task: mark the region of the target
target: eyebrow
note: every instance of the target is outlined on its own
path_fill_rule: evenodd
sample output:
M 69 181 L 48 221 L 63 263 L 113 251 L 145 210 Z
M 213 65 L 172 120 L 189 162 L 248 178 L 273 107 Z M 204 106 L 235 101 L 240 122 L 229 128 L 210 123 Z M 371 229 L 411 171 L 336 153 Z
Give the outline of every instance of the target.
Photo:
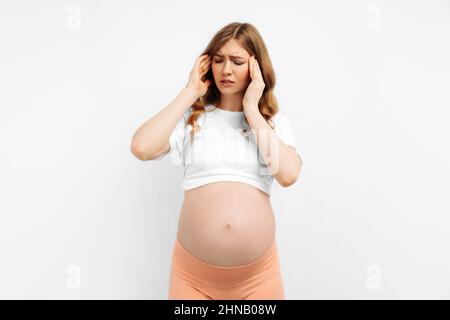
M 245 59 L 243 57 L 236 55 L 228 55 L 231 57 L 236 58 L 240 58 Z M 215 56 L 221 57 L 225 56 L 223 54 L 217 53 L 216 52 Z

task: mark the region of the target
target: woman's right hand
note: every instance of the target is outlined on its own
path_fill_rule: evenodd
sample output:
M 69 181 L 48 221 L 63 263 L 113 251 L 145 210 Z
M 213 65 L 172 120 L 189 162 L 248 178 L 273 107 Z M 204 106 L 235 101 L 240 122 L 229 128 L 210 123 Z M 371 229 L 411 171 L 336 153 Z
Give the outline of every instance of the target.
M 192 89 L 200 98 L 206 94 L 207 90 L 211 83 L 211 80 L 205 80 L 203 83 L 202 79 L 209 70 L 211 63 L 211 59 L 208 54 L 205 54 L 199 57 L 198 57 L 196 61 L 192 70 L 191 70 L 188 83 L 186 87 Z

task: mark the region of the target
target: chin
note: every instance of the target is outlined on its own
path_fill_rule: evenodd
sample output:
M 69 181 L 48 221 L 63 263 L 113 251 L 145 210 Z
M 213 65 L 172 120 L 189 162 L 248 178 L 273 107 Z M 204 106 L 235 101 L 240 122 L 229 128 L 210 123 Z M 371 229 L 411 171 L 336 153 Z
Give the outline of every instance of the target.
M 222 90 L 220 91 L 222 95 L 234 95 L 240 92 L 241 91 L 235 90 Z
M 218 88 L 221 93 L 225 93 L 229 94 L 233 93 L 237 93 L 241 91 L 241 88 L 235 86 L 233 87 L 220 87 L 222 88 L 218 87 Z

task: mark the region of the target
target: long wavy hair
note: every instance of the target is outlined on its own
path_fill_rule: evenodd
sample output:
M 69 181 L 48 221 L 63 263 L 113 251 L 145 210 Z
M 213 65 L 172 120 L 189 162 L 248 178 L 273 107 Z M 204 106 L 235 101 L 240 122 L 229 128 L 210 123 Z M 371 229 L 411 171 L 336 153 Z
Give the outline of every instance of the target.
M 275 85 L 275 75 L 268 51 L 260 34 L 252 24 L 246 23 L 232 22 L 221 29 L 215 34 L 207 46 L 199 56 L 207 54 L 212 58 L 228 40 L 234 39 L 246 50 L 257 59 L 265 85 L 262 95 L 258 103 L 258 107 L 261 114 L 273 130 L 274 124 L 271 119 L 279 110 L 277 101 L 273 92 Z M 208 72 L 203 76 L 202 81 L 210 80 L 211 82 L 205 95 L 201 97 L 191 106 L 192 111 L 187 120 L 186 126 L 190 124 L 193 128 L 191 132 L 191 142 L 196 132 L 202 128 L 197 124 L 197 120 L 200 115 L 206 111 L 205 106 L 211 104 L 216 105 L 219 101 L 221 94 L 215 83 L 211 67 Z M 247 124 L 248 120 L 244 117 Z

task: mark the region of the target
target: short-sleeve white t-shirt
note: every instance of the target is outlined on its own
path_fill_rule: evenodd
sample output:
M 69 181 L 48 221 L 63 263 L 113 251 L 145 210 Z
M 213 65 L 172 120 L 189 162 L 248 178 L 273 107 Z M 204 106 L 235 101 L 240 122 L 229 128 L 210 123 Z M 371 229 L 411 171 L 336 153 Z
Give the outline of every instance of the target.
M 202 113 L 196 121 L 200 128 L 195 134 L 191 143 L 191 137 L 192 125 L 185 126 L 193 108 L 188 109 L 179 120 L 169 138 L 170 150 L 156 159 L 157 161 L 170 153 L 172 162 L 184 165 L 184 174 L 182 189 L 186 191 L 210 183 L 221 181 L 232 181 L 246 183 L 251 185 L 270 195 L 273 179 L 259 151 L 253 132 L 245 120 L 244 112 L 230 111 L 218 108 L 210 104 L 205 107 L 206 112 Z M 284 114 L 279 111 L 272 118 L 276 135 L 285 144 L 294 148 L 300 157 L 289 120 Z

